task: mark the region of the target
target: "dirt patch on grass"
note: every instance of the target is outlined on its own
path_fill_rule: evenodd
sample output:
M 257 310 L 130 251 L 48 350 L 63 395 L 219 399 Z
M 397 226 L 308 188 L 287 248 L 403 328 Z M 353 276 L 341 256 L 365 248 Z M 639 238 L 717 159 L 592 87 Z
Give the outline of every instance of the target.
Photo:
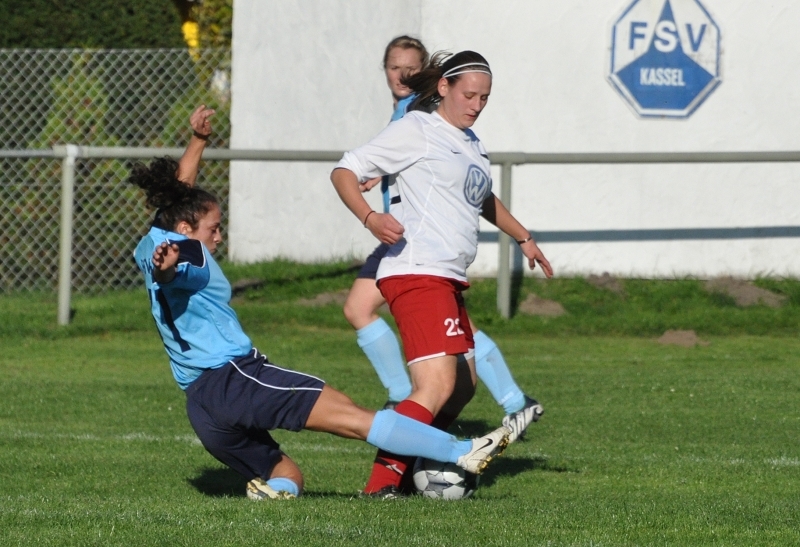
M 786 300 L 787 297 L 762 288 L 758 287 L 747 281 L 730 277 L 722 277 L 706 281 L 705 288 L 708 292 L 725 294 L 733 298 L 739 307 L 748 307 L 761 304 L 773 308 L 780 308 Z
M 323 293 L 319 294 L 313 298 L 307 299 L 299 299 L 296 304 L 309 307 L 319 307 L 334 304 L 339 306 L 343 306 L 349 294 L 349 289 L 343 289 L 339 291 Z M 379 307 L 377 311 L 383 314 L 390 314 L 389 306 L 385 303 Z
M 519 306 L 519 312 L 524 314 L 531 315 L 549 317 L 556 317 L 564 315 L 567 313 L 563 306 L 556 301 L 544 299 L 531 292 L 527 297 Z
M 300 299 L 296 302 L 300 305 L 311 307 L 318 307 L 332 304 L 336 304 L 340 306 L 344 305 L 345 302 L 349 293 L 349 289 L 344 289 L 339 291 L 323 293 L 317 295 L 313 298 L 307 299 Z
M 661 337 L 657 339 L 657 342 L 664 345 L 675 345 L 685 347 L 694 347 L 698 345 L 703 346 L 708 346 L 709 342 L 700 339 L 694 330 L 667 330 Z
M 622 297 L 626 296 L 626 292 L 621 280 L 615 277 L 611 276 L 608 272 L 604 272 L 601 276 L 593 275 L 587 276 L 586 281 L 593 286 L 597 288 L 610 291 Z
M 257 289 L 262 287 L 266 284 L 265 280 L 257 278 L 245 278 L 247 279 L 242 279 L 235 282 L 231 284 L 232 292 L 233 296 L 237 296 L 242 293 L 248 290 L 253 289 Z

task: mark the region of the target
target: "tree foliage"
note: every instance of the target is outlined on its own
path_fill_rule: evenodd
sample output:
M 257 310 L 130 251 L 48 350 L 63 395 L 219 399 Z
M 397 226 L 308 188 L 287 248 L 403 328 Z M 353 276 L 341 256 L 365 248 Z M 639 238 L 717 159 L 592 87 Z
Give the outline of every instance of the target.
M 184 47 L 181 31 L 181 16 L 173 0 L 0 0 L 0 48 L 157 48 Z
M 193 13 L 200 29 L 200 48 L 207 48 L 230 47 L 232 39 L 233 0 L 203 0 L 194 7 Z

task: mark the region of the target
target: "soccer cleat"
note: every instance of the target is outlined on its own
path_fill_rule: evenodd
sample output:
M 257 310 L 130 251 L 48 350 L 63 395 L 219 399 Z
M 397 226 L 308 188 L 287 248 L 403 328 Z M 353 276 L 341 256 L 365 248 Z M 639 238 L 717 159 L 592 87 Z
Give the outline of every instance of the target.
M 294 499 L 296 496 L 284 490 L 277 491 L 270 487 L 263 479 L 256 477 L 256 478 L 248 482 L 246 486 L 246 493 L 248 498 L 252 500 L 257 501 L 268 499 Z
M 394 401 L 390 399 L 386 401 L 386 402 L 382 408 L 382 410 L 395 410 L 396 407 L 399 403 L 399 401 Z
M 512 443 L 519 439 L 523 438 L 526 430 L 531 423 L 538 421 L 544 411 L 543 407 L 536 400 L 525 395 L 525 405 L 521 410 L 505 416 L 501 422 L 504 426 L 511 430 L 509 437 L 509 443 Z
M 487 467 L 490 461 L 501 454 L 509 443 L 508 439 L 511 432 L 509 429 L 503 426 L 482 437 L 472 439 L 472 449 L 461 457 L 454 463 L 466 471 L 475 474 L 481 474 Z
M 388 485 L 375 492 L 370 493 L 362 492 L 359 493 L 359 497 L 364 498 L 369 498 L 385 500 L 393 500 L 402 498 L 406 496 L 401 492 L 399 488 L 393 485 Z

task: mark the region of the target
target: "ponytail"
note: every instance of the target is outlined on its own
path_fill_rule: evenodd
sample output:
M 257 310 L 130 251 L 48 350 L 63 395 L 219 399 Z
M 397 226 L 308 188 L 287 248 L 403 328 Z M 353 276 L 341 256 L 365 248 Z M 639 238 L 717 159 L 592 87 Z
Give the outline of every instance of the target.
M 214 195 L 200 188 L 187 185 L 177 179 L 178 163 L 174 160 L 166 157 L 154 159 L 149 166 L 138 163 L 133 166 L 128 182 L 141 188 L 146 195 L 146 207 L 157 210 L 152 226 L 173 231 L 181 221 L 186 221 L 194 230 L 198 227 L 200 219 L 211 210 L 214 205 L 218 205 L 218 200 Z

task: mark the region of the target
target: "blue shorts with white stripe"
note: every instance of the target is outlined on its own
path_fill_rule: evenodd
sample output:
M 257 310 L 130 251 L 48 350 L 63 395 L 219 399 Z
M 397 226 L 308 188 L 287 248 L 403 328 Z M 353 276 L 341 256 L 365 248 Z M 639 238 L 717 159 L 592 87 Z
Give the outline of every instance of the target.
M 205 371 L 186 389 L 188 418 L 203 445 L 213 456 L 240 473 L 248 480 L 257 477 L 268 478 L 272 469 L 281 457 L 278 443 L 273 440 L 268 431 L 275 429 L 298 431 L 303 429 L 325 383 L 316 377 L 282 368 L 271 363 L 254 348 L 250 354 L 232 360 L 221 367 Z

